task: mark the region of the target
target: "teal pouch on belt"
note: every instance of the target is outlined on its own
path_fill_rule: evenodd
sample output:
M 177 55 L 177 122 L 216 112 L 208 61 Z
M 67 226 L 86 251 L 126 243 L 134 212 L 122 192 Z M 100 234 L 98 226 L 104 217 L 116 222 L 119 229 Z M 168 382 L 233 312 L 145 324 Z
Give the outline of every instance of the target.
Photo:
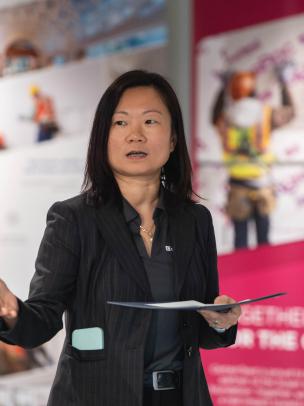
M 77 329 L 72 332 L 72 346 L 79 350 L 100 350 L 104 349 L 104 334 L 103 330 L 99 327 L 93 327 L 89 328 Z

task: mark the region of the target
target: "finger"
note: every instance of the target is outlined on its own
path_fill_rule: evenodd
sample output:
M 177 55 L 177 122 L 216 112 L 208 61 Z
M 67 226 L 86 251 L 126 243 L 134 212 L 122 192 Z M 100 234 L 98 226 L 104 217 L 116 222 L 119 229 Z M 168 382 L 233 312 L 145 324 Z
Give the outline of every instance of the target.
M 224 319 L 229 312 L 226 312 L 226 313 L 210 310 L 199 310 L 198 312 L 206 319 L 215 320 L 219 320 Z
M 7 308 L 4 306 L 3 305 L 0 309 L 0 316 L 6 316 L 8 312 Z
M 242 306 L 237 306 L 233 308 L 226 314 L 229 316 L 238 320 L 241 315 L 242 312 L 241 307 Z
M 215 325 L 219 324 L 221 320 L 219 318 L 216 314 L 213 316 L 212 316 L 208 314 L 204 314 L 200 313 L 201 315 L 206 321 L 209 325 Z
M 235 325 L 237 324 L 240 314 L 238 313 L 229 312 L 226 316 L 224 321 L 226 324 Z
M 219 295 L 221 296 L 217 296 L 214 301 L 214 304 L 231 304 L 237 302 L 234 299 L 226 295 Z
M 221 317 L 221 313 L 215 311 L 209 310 L 198 310 L 198 311 L 203 317 L 213 319 L 217 319 Z
M 0 309 L 0 316 L 3 317 L 15 318 L 17 315 L 17 311 L 15 309 L 6 307 L 7 306 L 2 306 Z
M 221 328 L 226 328 L 226 329 L 232 326 L 233 325 L 237 324 L 237 323 L 239 316 L 238 314 L 234 314 L 234 313 L 230 311 L 226 313 L 217 313 L 217 316 L 215 317 L 209 318 L 208 323 L 214 327 L 216 325 Z
M 232 309 L 234 313 L 239 315 L 240 316 L 242 312 L 241 306 L 239 305 L 237 306 L 236 306 Z
M 16 318 L 17 314 L 18 313 L 14 310 L 10 310 L 7 315 L 7 318 L 12 318 L 12 319 Z
M 224 324 L 223 321 L 223 320 L 219 314 L 215 312 L 212 312 L 212 317 L 208 314 L 201 314 L 205 319 L 207 323 L 208 323 L 210 327 L 217 327 L 222 328 Z

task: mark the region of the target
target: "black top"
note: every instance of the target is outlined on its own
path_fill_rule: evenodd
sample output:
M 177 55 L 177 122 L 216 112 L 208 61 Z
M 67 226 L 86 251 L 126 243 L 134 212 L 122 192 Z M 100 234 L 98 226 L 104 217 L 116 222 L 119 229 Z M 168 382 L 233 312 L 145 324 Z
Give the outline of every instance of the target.
M 162 193 L 159 202 L 154 212 L 153 217 L 156 227 L 151 252 L 151 256 L 148 255 L 142 238 L 140 234 L 140 228 L 141 220 L 139 215 L 133 207 L 124 199 L 123 205 L 124 215 L 145 268 L 151 288 L 152 295 L 155 302 L 172 301 L 178 300 L 174 287 L 173 262 L 173 249 L 170 243 L 168 225 L 168 217 L 163 202 Z M 145 384 L 151 383 L 151 372 L 155 371 L 172 369 L 177 370 L 182 368 L 183 351 L 182 350 L 182 343 L 179 330 L 179 318 L 178 311 L 173 311 L 153 310 L 151 322 L 145 348 Z

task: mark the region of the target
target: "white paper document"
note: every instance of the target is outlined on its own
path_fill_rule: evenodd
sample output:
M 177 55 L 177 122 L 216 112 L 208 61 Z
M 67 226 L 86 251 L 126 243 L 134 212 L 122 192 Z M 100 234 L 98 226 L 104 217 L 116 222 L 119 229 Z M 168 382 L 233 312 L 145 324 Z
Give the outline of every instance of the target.
M 279 293 L 271 294 L 272 295 L 263 296 L 252 299 L 246 299 L 235 303 L 229 304 L 207 304 L 193 300 L 182 301 L 172 302 L 150 303 L 142 302 L 131 302 L 111 301 L 106 302 L 112 305 L 116 305 L 126 307 L 138 308 L 142 309 L 167 310 L 211 310 L 221 312 L 228 312 L 232 308 L 238 305 L 243 305 L 252 303 L 276 297 L 281 296 L 286 294 L 284 291 Z

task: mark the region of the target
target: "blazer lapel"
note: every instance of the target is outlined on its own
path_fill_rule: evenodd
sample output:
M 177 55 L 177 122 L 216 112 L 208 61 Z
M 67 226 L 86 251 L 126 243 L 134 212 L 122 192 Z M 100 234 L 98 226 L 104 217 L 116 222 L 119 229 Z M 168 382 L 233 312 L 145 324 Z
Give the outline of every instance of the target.
M 145 300 L 152 300 L 152 295 L 148 279 L 143 264 L 130 234 L 130 232 L 122 214 L 117 208 L 105 206 L 96 209 L 96 218 L 100 232 L 119 262 L 121 266 L 134 280 L 143 291 L 147 299 Z
M 194 247 L 195 235 L 195 220 L 191 213 L 184 208 L 180 208 L 169 213 L 169 226 L 174 252 L 175 287 L 177 296 L 179 299 L 180 294 L 186 275 Z

